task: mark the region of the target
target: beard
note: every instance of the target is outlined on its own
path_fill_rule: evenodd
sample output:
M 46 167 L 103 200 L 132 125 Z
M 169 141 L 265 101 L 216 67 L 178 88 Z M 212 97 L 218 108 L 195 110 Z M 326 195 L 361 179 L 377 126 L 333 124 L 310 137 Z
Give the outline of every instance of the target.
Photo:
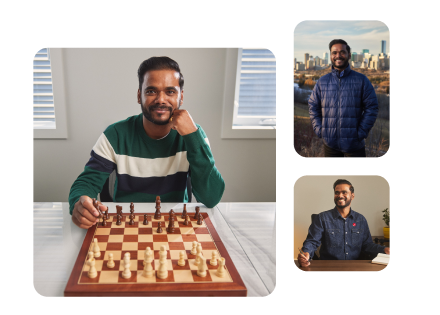
M 153 105 L 146 107 L 141 104 L 141 107 L 143 115 L 146 119 L 154 124 L 159 125 L 167 125 L 173 113 L 173 108 L 170 106 L 161 105 L 159 104 Z M 151 111 L 157 109 L 162 109 L 170 111 L 170 114 L 167 120 L 163 121 L 154 119 L 151 114 Z
M 339 69 L 345 69 L 349 64 L 349 59 L 347 58 L 341 66 L 336 66 L 336 64 L 334 60 L 331 60 L 331 62 L 334 68 Z
M 337 208 L 342 208 L 349 207 L 351 203 L 351 199 L 349 199 L 346 201 L 344 206 L 340 206 L 338 205 L 338 201 L 342 199 L 334 199 L 335 204 Z

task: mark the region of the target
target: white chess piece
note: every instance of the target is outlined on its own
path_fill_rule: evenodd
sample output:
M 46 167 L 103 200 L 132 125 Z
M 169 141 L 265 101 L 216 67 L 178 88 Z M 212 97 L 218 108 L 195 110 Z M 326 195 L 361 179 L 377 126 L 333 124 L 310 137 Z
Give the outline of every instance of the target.
M 99 249 L 98 243 L 98 239 L 96 238 L 94 238 L 94 243 L 93 247 L 94 257 L 97 258 L 101 256 L 100 247 Z
M 127 279 L 131 277 L 130 264 L 130 253 L 125 253 L 123 260 L 124 270 L 122 274 L 122 277 L 125 279 Z
M 153 256 L 154 255 L 153 251 L 151 251 L 150 247 L 147 247 L 145 252 L 144 263 L 144 267 L 142 275 L 143 276 L 148 278 L 153 276 L 154 275 L 154 271 L 152 266 Z
M 178 263 L 179 266 L 184 266 L 185 264 L 184 255 L 185 257 L 185 251 L 181 251 L 179 254 L 179 258 Z
M 190 253 L 193 255 L 196 255 L 197 253 L 197 244 L 199 244 L 195 241 L 193 241 L 192 244 L 192 248 Z
M 225 269 L 224 265 L 225 267 L 225 258 L 223 257 L 222 256 L 219 260 L 219 266 L 216 273 L 217 276 L 222 278 L 225 277 L 226 273 Z
M 113 268 L 115 265 L 115 263 L 113 259 L 113 253 L 109 253 L 108 255 L 108 259 L 109 259 L 107 263 L 107 267 L 109 268 Z
M 97 275 L 97 271 L 95 267 L 95 261 L 94 254 L 91 250 L 88 254 L 89 258 L 87 261 L 87 265 L 91 266 L 88 272 L 88 277 L 91 278 L 95 278 Z
M 217 265 L 217 253 L 216 251 L 212 251 L 212 257 L 210 261 L 210 265 L 215 266 Z
M 197 252 L 194 264 L 197 265 L 199 265 L 202 257 L 202 247 L 200 243 L 198 243 L 197 246 Z
M 167 265 L 167 253 L 166 249 L 164 245 L 161 245 L 159 255 L 159 267 L 157 273 L 157 278 L 163 279 L 167 278 L 168 274 Z
M 200 263 L 198 265 L 197 275 L 200 277 L 206 277 L 207 273 L 207 269 L 206 260 L 203 256 L 199 256 L 201 257 Z

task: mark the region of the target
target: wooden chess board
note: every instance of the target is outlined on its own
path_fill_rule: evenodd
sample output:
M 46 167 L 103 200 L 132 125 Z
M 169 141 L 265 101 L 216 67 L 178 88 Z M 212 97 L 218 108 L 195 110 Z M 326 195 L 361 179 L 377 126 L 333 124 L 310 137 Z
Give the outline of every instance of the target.
M 166 231 L 169 215 L 163 213 L 161 219 L 156 220 L 153 213 L 148 213 L 149 225 L 143 225 L 144 213 L 135 213 L 134 225 L 129 225 L 129 213 L 124 213 L 121 226 L 116 225 L 116 214 L 111 214 L 106 226 L 96 225 L 90 228 L 87 233 L 65 290 L 64 296 L 247 296 L 247 290 L 227 251 L 209 218 L 208 213 L 201 213 L 203 218 L 202 225 L 198 225 L 193 213 L 188 212 L 191 220 L 189 225 L 184 225 L 180 213 L 175 214 L 176 221 L 173 234 Z M 159 250 L 161 245 L 165 245 L 167 250 L 168 278 L 160 279 L 155 276 L 148 278 L 142 276 L 144 253 L 147 247 L 154 251 L 153 269 L 157 271 L 159 264 Z M 198 267 L 194 264 L 195 256 L 190 253 L 193 241 L 201 242 L 203 255 L 206 259 L 207 269 L 207 276 L 202 278 L 197 275 Z M 88 252 L 92 250 L 94 237 L 98 239 L 98 243 L 101 253 L 100 257 L 95 258 L 95 264 L 98 274 L 97 278 L 89 278 L 87 274 L 90 267 L 86 264 Z M 209 264 L 213 250 L 217 252 L 217 258 L 224 257 L 226 261 L 226 276 L 221 278 L 216 275 L 217 267 Z M 128 279 L 122 278 L 123 265 L 122 260 L 126 252 L 130 252 L 132 276 Z M 177 263 L 180 251 L 185 251 L 185 265 L 180 267 Z M 113 253 L 115 265 L 112 269 L 107 267 L 108 253 Z M 156 233 L 158 221 L 162 222 L 163 233 Z

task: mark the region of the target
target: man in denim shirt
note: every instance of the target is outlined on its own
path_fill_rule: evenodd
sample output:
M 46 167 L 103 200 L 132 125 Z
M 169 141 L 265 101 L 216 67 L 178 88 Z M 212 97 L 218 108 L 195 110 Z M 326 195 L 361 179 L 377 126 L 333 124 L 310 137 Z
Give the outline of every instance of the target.
M 320 259 L 325 260 L 357 260 L 362 252 L 372 253 L 374 254 L 383 253 L 390 254 L 390 248 L 373 243 L 366 219 L 360 214 L 352 210 L 350 206 L 351 202 L 354 198 L 354 188 L 348 180 L 339 179 L 333 184 L 335 208 L 321 213 L 315 217 L 311 225 L 306 239 L 303 245 L 302 250 L 306 256 L 299 254 L 298 259 L 301 266 L 305 267 L 310 265 L 310 260 L 313 256 L 316 249 L 321 245 L 320 252 Z

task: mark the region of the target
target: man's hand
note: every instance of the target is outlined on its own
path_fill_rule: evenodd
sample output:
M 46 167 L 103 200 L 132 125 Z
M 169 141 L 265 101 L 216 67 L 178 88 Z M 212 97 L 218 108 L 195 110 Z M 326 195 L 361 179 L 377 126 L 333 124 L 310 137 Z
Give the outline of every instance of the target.
M 390 253 L 390 247 L 385 247 L 384 251 L 386 252 L 384 253 L 389 255 Z
M 174 111 L 169 123 L 170 124 L 172 129 L 174 129 L 182 136 L 192 133 L 196 131 L 197 131 L 197 127 L 194 122 L 188 111 L 176 109 Z
M 72 214 L 72 219 L 73 223 L 81 228 L 86 229 L 90 228 L 93 225 L 99 222 L 98 215 L 99 217 L 99 213 L 93 205 L 93 202 L 91 198 L 87 196 L 81 196 L 79 200 L 75 205 Z M 101 211 L 109 209 L 103 205 L 98 201 L 98 206 Z
M 301 267 L 306 267 L 310 265 L 310 262 L 308 261 L 310 257 L 309 253 L 308 252 L 304 252 L 305 255 L 304 255 L 300 253 L 298 255 L 298 262 L 299 262 Z

